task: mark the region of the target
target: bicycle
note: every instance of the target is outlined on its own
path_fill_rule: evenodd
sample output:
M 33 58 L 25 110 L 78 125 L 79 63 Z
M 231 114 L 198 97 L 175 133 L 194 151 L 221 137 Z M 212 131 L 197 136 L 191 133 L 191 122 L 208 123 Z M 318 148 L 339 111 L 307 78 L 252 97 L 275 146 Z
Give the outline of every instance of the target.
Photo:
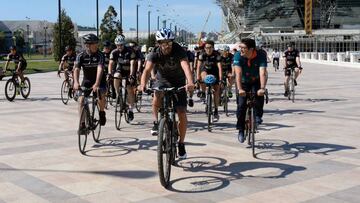
M 293 104 L 295 101 L 295 66 L 289 66 L 291 67 L 287 67 L 289 68 L 291 72 L 290 77 L 289 84 L 288 88 L 289 88 L 288 94 L 287 97 L 288 95 L 288 100 L 292 100 Z
M 174 101 L 178 99 L 176 93 L 184 90 L 186 86 L 178 88 L 173 87 L 171 88 L 165 88 L 161 89 L 155 88 L 150 89 L 154 91 L 159 91 L 164 93 L 163 101 L 162 102 L 162 106 L 160 109 L 160 116 L 159 127 L 158 144 L 157 151 L 158 167 L 159 177 L 161 185 L 166 188 L 169 186 L 171 171 L 171 165 L 175 164 L 175 160 L 177 157 L 177 153 L 176 146 L 179 135 L 178 130 L 178 124 L 176 120 L 176 111 Z
M 74 98 L 73 85 L 73 79 L 71 71 L 66 70 L 62 72 L 67 75 L 67 76 L 63 82 L 61 88 L 61 98 L 62 102 L 66 105 L 68 103 L 69 99 Z
M 253 87 L 250 92 L 246 92 L 246 97 L 248 98 L 246 103 L 245 130 L 245 139 L 247 139 L 249 147 L 250 145 L 252 149 L 252 154 L 255 159 L 255 133 L 259 133 L 258 132 L 255 116 L 255 112 L 256 100 L 257 93 Z M 268 96 L 268 91 L 266 88 L 265 93 L 265 101 L 267 105 L 269 99 Z
M 106 88 L 107 86 L 106 101 L 105 107 L 107 110 L 109 105 L 113 106 L 114 104 L 113 94 L 117 94 L 114 92 L 113 91 L 113 82 L 112 78 L 109 78 L 107 81 Z
M 227 76 L 225 74 L 224 76 L 225 80 L 223 81 L 223 85 L 224 85 L 222 89 L 222 92 L 221 103 L 223 106 L 225 115 L 228 117 L 229 115 L 228 108 L 229 96 L 228 92 L 229 94 L 229 89 L 230 89 L 227 84 L 226 80 Z
M 135 107 L 139 113 L 140 111 L 141 113 L 142 103 L 142 92 L 137 90 L 136 88 L 135 93 Z M 140 84 L 142 72 L 137 72 L 137 84 Z
M 79 149 L 81 154 L 85 154 L 85 150 L 87 141 L 87 137 L 90 133 L 90 131 L 92 132 L 93 140 L 97 143 L 99 143 L 99 141 L 101 130 L 100 119 L 99 112 L 100 112 L 98 104 L 99 99 L 98 98 L 99 92 L 92 92 L 92 88 L 80 87 L 82 88 L 78 92 L 79 97 L 84 96 L 84 98 L 83 103 L 81 107 L 79 124 L 78 133 L 78 141 Z M 85 133 L 83 134 L 80 132 L 84 129 Z M 89 95 L 92 93 L 94 94 L 91 96 Z M 91 97 L 91 102 L 89 101 L 90 99 Z M 89 94 L 85 94 L 85 93 L 89 93 Z M 91 105 L 91 107 L 88 106 Z
M 128 93 L 127 90 L 128 77 L 122 77 L 122 79 L 120 78 L 112 77 L 116 79 L 121 79 L 120 88 L 116 99 L 115 112 L 115 126 L 117 130 L 120 130 L 121 120 L 122 115 L 124 114 L 125 118 L 125 120 L 127 123 L 131 123 L 130 122 L 128 118 L 129 107 L 126 102 Z
M 8 79 L 5 85 L 5 95 L 8 101 L 13 101 L 17 95 L 21 94 L 24 99 L 27 99 L 30 93 L 31 89 L 31 84 L 29 78 L 25 77 L 23 82 L 20 83 L 18 78 L 19 76 L 16 71 L 17 70 L 12 70 L 12 75 L 10 79 Z
M 274 60 L 273 65 L 273 66 L 275 70 L 275 72 L 279 69 L 279 65 L 278 60 Z
M 206 77 L 212 79 L 207 80 L 205 77 L 204 83 L 205 83 L 207 88 L 206 95 L 206 103 L 205 111 L 207 115 L 208 119 L 208 131 L 211 132 L 212 130 L 212 125 L 214 121 L 213 103 L 213 99 L 212 99 L 214 92 L 213 88 L 211 88 L 215 85 L 216 81 L 215 76 L 211 75 L 207 75 Z

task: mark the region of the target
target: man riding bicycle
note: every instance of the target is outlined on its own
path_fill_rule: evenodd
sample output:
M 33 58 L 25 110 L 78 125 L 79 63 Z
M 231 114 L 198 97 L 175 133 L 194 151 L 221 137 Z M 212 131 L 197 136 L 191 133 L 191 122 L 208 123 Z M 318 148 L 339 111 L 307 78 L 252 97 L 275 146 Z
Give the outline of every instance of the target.
M 238 95 L 239 93 L 237 112 L 237 120 L 238 138 L 240 142 L 244 142 L 245 139 L 244 134 L 245 125 L 246 107 L 247 99 L 246 93 L 254 89 L 257 94 L 256 99 L 255 113 L 256 119 L 256 123 L 259 124 L 263 121 L 261 119 L 263 114 L 264 96 L 266 87 L 267 77 L 267 59 L 266 52 L 260 49 L 256 49 L 255 40 L 248 38 L 243 38 L 239 46 L 241 52 L 237 52 L 234 57 L 234 67 L 236 78 L 236 84 L 238 88 Z
M 97 36 L 93 34 L 88 34 L 83 37 L 86 49 L 77 56 L 74 67 L 74 89 L 79 91 L 80 87 L 79 77 L 81 68 L 83 71 L 83 80 L 81 86 L 84 86 L 86 88 L 92 88 L 92 92 L 100 94 L 96 95 L 99 97 L 99 105 L 98 103 L 100 109 L 99 113 L 100 121 L 100 125 L 105 125 L 106 121 L 106 116 L 104 111 L 106 102 L 105 96 L 106 88 L 106 78 L 103 74 L 104 62 L 104 56 L 98 49 L 98 44 L 99 40 Z M 86 132 L 85 120 L 82 125 L 83 127 L 79 133 L 84 135 Z M 84 99 L 82 95 L 79 99 L 79 110 L 80 112 Z M 90 92 L 85 92 L 86 95 L 90 94 Z
M 301 74 L 302 70 L 299 53 L 300 52 L 296 49 L 294 49 L 294 45 L 293 43 L 289 43 L 287 46 L 287 51 L 284 52 L 284 70 L 285 76 L 284 87 L 285 89 L 284 96 L 287 97 L 289 92 L 289 83 L 291 72 L 291 68 L 295 68 L 295 78 L 294 83 L 295 87 L 297 84 L 297 80 L 296 82 L 297 77 Z
M 277 48 L 275 48 L 273 54 L 272 52 L 272 56 L 273 62 L 272 60 L 273 64 L 273 67 L 275 67 L 275 62 L 277 62 L 277 70 L 280 64 L 279 62 L 280 58 L 280 53 Z
M 223 81 L 222 80 L 223 74 L 221 61 L 221 57 L 220 53 L 214 50 L 214 42 L 210 40 L 205 42 L 205 47 L 204 45 L 205 52 L 201 53 L 199 56 L 197 67 L 197 81 L 201 81 L 200 85 L 201 89 L 202 92 L 200 93 L 202 98 L 205 98 L 205 94 L 206 88 L 205 84 L 202 82 L 208 74 L 214 75 L 217 80 L 217 85 L 216 83 L 213 87 L 215 91 L 214 96 L 214 101 L 215 106 L 214 113 L 214 117 L 217 121 L 219 119 L 218 108 L 218 107 L 220 103 L 220 85 Z
M 227 81 L 226 81 L 229 88 L 228 94 L 229 98 L 232 98 L 232 91 L 231 91 L 233 83 L 234 75 L 232 64 L 234 55 L 230 53 L 230 47 L 226 45 L 223 48 L 221 56 L 222 67 L 223 71 L 223 75 L 225 80 L 227 79 Z
M 25 59 L 21 53 L 17 52 L 15 45 L 10 47 L 10 52 L 7 57 L 7 60 L 5 64 L 5 68 L 4 75 L 9 65 L 10 61 L 13 61 L 15 64 L 16 72 L 19 76 L 21 79 L 21 84 L 19 85 L 23 85 L 24 83 L 24 75 L 23 73 L 27 66 L 27 63 Z
M 74 50 L 71 46 L 66 46 L 65 49 L 66 54 L 63 56 L 59 65 L 58 73 L 57 73 L 60 78 L 60 76 L 61 71 L 68 71 L 72 75 L 73 75 L 73 71 L 74 63 L 76 59 L 76 54 Z M 64 72 L 64 76 L 67 81 L 69 75 Z
M 159 45 L 147 57 L 147 61 L 145 69 L 141 79 L 141 83 L 138 89 L 144 92 L 147 81 L 152 70 L 156 65 L 157 72 L 156 76 L 157 80 L 154 85 L 154 87 L 163 88 L 167 88 L 174 87 L 179 88 L 186 85 L 188 91 L 193 91 L 194 86 L 189 64 L 186 53 L 178 43 L 174 42 L 175 37 L 170 29 L 164 28 L 156 32 L 156 39 Z M 177 100 L 175 101 L 176 111 L 179 118 L 179 133 L 180 137 L 178 146 L 179 158 L 185 158 L 187 156 L 184 143 L 187 127 L 187 118 L 186 113 L 187 101 L 186 91 L 177 92 Z M 151 131 L 152 135 L 157 135 L 158 131 L 158 113 L 163 96 L 160 92 L 155 92 L 154 96 L 152 110 L 153 108 L 154 125 Z
M 137 60 L 136 53 L 132 49 L 125 46 L 125 37 L 122 35 L 118 35 L 115 39 L 115 44 L 117 48 L 111 52 L 110 56 L 109 69 L 109 74 L 113 74 L 113 68 L 116 64 L 116 67 L 114 73 L 114 86 L 118 97 L 120 88 L 122 78 L 127 77 L 126 86 L 128 94 L 128 102 L 129 106 L 128 117 L 130 122 L 134 119 L 134 115 L 133 111 L 135 100 L 135 91 L 136 79 L 135 74 L 136 76 L 136 70 L 135 61 Z

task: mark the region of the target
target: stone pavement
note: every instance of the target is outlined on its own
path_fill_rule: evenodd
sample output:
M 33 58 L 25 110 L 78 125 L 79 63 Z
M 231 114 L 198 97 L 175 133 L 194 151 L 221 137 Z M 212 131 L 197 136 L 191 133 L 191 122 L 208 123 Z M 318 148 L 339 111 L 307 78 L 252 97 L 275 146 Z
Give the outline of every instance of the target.
M 231 114 L 228 118 L 223 114 L 211 133 L 206 130 L 206 118 L 203 105 L 197 102 L 189 114 L 190 123 L 186 142 L 188 159 L 179 161 L 177 166 L 172 168 L 171 187 L 167 190 L 160 185 L 157 173 L 156 146 L 156 138 L 148 134 L 152 125 L 148 98 L 143 112 L 135 114 L 135 119 L 132 125 L 125 124 L 120 132 L 115 129 L 113 107 L 107 112 L 108 122 L 102 132 L 100 145 L 89 139 L 86 156 L 79 154 L 76 131 L 78 123 L 77 104 L 71 100 L 66 107 L 60 100 L 60 86 L 62 81 L 56 77 L 56 73 L 37 74 L 29 76 L 32 83 L 32 91 L 28 101 L 17 97 L 14 102 L 7 102 L 4 93 L 5 80 L 0 82 L 0 202 L 198 202 L 327 202 L 360 202 L 360 144 L 359 140 L 360 108 L 360 69 L 303 63 L 304 71 L 298 82 L 296 103 L 292 103 L 282 96 L 283 90 L 282 84 L 283 72 L 275 72 L 269 67 L 269 79 L 270 103 L 265 106 L 264 123 L 256 137 L 259 147 L 256 151 L 258 157 L 253 159 L 250 149 L 237 141 L 235 126 L 235 105 L 232 99 Z

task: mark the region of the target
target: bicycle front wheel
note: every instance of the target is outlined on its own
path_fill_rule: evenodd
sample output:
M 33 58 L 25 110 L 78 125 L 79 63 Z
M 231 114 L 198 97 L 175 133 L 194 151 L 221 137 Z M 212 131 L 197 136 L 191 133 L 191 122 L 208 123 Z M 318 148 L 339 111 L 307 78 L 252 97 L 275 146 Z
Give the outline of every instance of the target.
M 228 94 L 228 89 L 226 86 L 224 90 L 225 91 L 223 95 L 223 102 L 224 112 L 227 117 L 229 116 L 228 109 L 228 99 L 229 101 Z
M 79 119 L 78 137 L 78 143 L 79 149 L 81 154 L 85 154 L 85 150 L 87 141 L 87 137 L 89 133 L 90 125 L 90 114 L 88 108 L 82 106 L 80 120 Z
M 255 159 L 255 134 L 256 128 L 255 115 L 254 108 L 251 108 L 250 113 L 251 117 L 251 121 L 250 126 L 251 126 L 250 131 L 250 135 L 249 139 L 251 138 L 252 154 Z
M 69 82 L 65 80 L 64 80 L 62 84 L 61 91 L 61 98 L 62 102 L 66 105 L 68 103 L 69 99 L 69 93 L 70 89 Z
M 169 186 L 171 170 L 171 160 L 173 155 L 172 154 L 171 133 L 170 126 L 166 119 L 167 118 L 162 118 L 159 123 L 159 129 L 158 142 L 157 149 L 158 169 L 159 177 L 161 185 L 165 188 Z
M 288 92 L 290 92 L 289 96 L 289 100 L 292 100 L 293 104 L 295 100 L 295 76 L 293 72 L 292 71 L 291 78 L 290 91 Z
M 31 87 L 30 81 L 29 78 L 25 77 L 23 83 L 23 84 L 24 85 L 20 86 L 20 90 L 21 94 L 25 100 L 26 99 L 27 99 L 30 93 Z
M 211 132 L 212 128 L 211 130 L 212 120 L 213 119 L 212 116 L 213 116 L 212 113 L 212 98 L 211 93 L 207 95 L 207 108 L 208 124 L 208 131 Z
M 5 95 L 8 101 L 13 101 L 16 96 L 16 88 L 17 88 L 13 80 L 12 79 L 8 79 L 10 80 L 7 80 L 5 87 Z
M 98 106 L 97 103 L 93 103 L 92 112 L 92 124 L 91 122 L 92 130 L 92 134 L 93 138 L 96 143 L 99 143 L 99 140 L 101 131 L 100 118 L 99 113 L 100 111 Z
M 122 113 L 122 105 L 123 103 L 121 95 L 119 95 L 116 100 L 115 111 L 115 126 L 117 130 L 120 130 L 121 121 Z
M 138 112 L 141 112 L 142 104 L 142 94 L 143 93 L 139 94 L 138 90 L 136 93 L 136 101 L 135 106 Z

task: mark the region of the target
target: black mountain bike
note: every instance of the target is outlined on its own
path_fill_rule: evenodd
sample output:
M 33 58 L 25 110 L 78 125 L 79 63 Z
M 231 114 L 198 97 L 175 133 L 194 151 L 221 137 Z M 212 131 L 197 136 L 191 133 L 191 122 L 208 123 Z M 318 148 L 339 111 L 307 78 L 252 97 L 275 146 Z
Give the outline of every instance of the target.
M 27 99 L 30 93 L 31 87 L 31 86 L 29 78 L 25 77 L 23 82 L 20 83 L 19 81 L 19 77 L 15 70 L 12 70 L 12 75 L 10 79 L 8 79 L 5 85 L 5 95 L 8 101 L 13 101 L 17 95 L 21 94 L 24 99 Z
M 165 188 L 169 186 L 171 170 L 171 165 L 175 163 L 175 161 L 177 154 L 176 146 L 179 134 L 178 131 L 178 124 L 176 120 L 176 111 L 174 103 L 177 99 L 177 92 L 184 91 L 185 87 L 178 88 L 172 87 L 174 88 L 153 89 L 151 90 L 163 92 L 164 94 L 162 105 L 160 109 L 159 133 L 158 138 L 157 156 L 158 162 L 158 169 L 160 181 L 161 185 L 165 187 Z
M 67 71 L 67 70 L 63 73 L 67 75 L 67 80 L 66 77 L 62 84 L 61 89 L 61 98 L 62 102 L 66 105 L 71 98 L 74 98 L 73 85 L 73 79 L 71 71 Z
M 121 120 L 122 115 L 124 115 L 125 119 L 126 122 L 129 123 L 128 115 L 129 107 L 127 104 L 127 99 L 128 95 L 127 88 L 126 88 L 128 84 L 128 77 L 122 77 L 121 81 L 120 86 L 116 100 L 115 111 L 115 126 L 117 130 L 120 130 Z M 119 79 L 121 78 L 116 78 Z
M 79 97 L 84 95 L 84 100 L 82 105 L 81 107 L 79 124 L 78 135 L 78 143 L 81 154 L 85 154 L 85 149 L 87 141 L 87 137 L 90 133 L 91 131 L 94 141 L 98 143 L 101 131 L 100 119 L 99 112 L 100 112 L 98 104 L 98 98 L 99 92 L 93 92 L 92 91 L 92 88 L 88 88 L 82 87 L 80 91 L 78 91 Z M 83 128 L 85 132 L 84 134 L 80 133 Z M 91 91 L 94 94 L 90 97 Z M 90 94 L 85 94 L 85 93 L 89 93 Z M 89 95 L 90 96 L 85 96 L 85 95 Z

